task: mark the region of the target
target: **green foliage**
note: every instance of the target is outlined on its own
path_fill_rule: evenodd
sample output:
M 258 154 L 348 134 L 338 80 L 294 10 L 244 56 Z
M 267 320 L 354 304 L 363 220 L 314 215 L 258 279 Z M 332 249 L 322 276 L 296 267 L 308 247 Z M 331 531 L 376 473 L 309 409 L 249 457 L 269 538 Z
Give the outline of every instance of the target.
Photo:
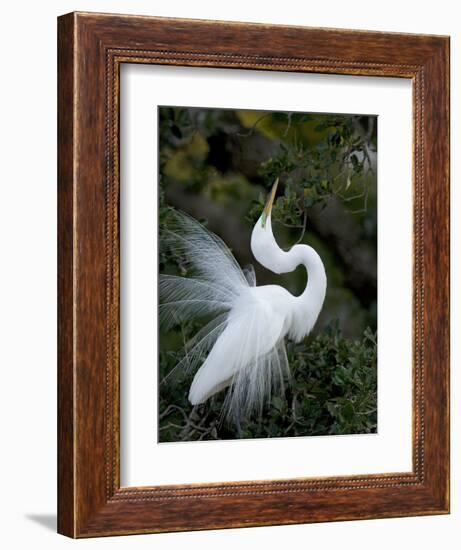
M 239 434 L 235 427 L 223 421 L 221 414 L 225 390 L 204 404 L 193 408 L 186 399 L 192 376 L 183 371 L 166 378 L 160 390 L 160 442 L 220 439 L 253 438 L 342 434 L 375 433 L 377 426 L 377 382 L 376 375 L 377 347 L 376 334 L 367 329 L 360 341 L 351 341 L 342 336 L 337 325 L 333 325 L 310 341 L 298 344 L 288 343 L 288 354 L 291 371 L 291 380 L 287 381 L 285 395 L 274 395 L 260 418 L 254 418 L 242 424 L 242 430 Z M 171 352 L 161 352 L 161 380 L 171 370 L 183 354 Z M 194 327 L 182 327 L 186 332 Z
M 285 395 L 273 395 L 260 418 L 251 418 L 241 422 L 241 429 L 224 421 L 221 414 L 225 391 L 193 409 L 187 398 L 194 373 L 174 368 L 187 350 L 187 342 L 207 320 L 192 320 L 160 332 L 159 371 L 159 438 L 160 442 L 198 440 L 373 433 L 377 430 L 377 405 L 376 276 L 372 268 L 375 260 L 377 224 L 376 211 L 376 117 L 285 112 L 268 112 L 172 107 L 159 108 L 159 163 L 160 169 L 159 226 L 167 225 L 172 206 L 189 212 L 223 237 L 242 266 L 255 262 L 249 252 L 250 228 L 260 215 L 269 190 L 276 178 L 281 180 L 273 212 L 278 242 L 291 246 L 299 236 L 318 251 L 326 267 L 328 282 L 327 296 L 321 315 L 311 336 L 300 344 L 286 343 L 292 379 L 286 382 Z M 305 284 L 305 271 L 300 269 L 286 276 L 275 276 L 255 265 L 258 284 L 281 284 L 296 295 Z M 188 276 L 184 260 L 173 251 L 161 246 L 159 254 L 159 272 Z M 233 228 L 225 234 L 226 226 Z
M 167 107 L 160 109 L 160 139 L 163 145 L 160 160 L 166 174 L 183 180 L 196 189 L 214 185 L 220 176 L 215 167 L 206 162 L 210 152 L 207 139 L 227 135 L 242 148 L 242 142 L 258 131 L 263 135 L 272 139 L 276 146 L 271 155 L 260 163 L 259 175 L 267 191 L 278 177 L 284 192 L 276 201 L 273 211 L 273 219 L 288 227 L 302 227 L 304 215 L 313 206 L 319 204 L 326 208 L 329 199 L 335 196 L 349 206 L 352 211 L 360 213 L 366 211 L 371 186 L 374 180 L 374 171 L 369 153 L 376 152 L 376 131 L 374 117 L 354 115 L 324 115 L 289 112 L 268 112 L 209 109 L 188 109 Z M 266 193 L 261 193 L 253 202 L 247 216 L 249 222 L 255 222 L 261 213 L 265 200 Z M 249 128 L 245 134 L 240 131 L 242 123 Z
M 369 193 L 373 178 L 373 169 L 369 153 L 375 150 L 374 122 L 372 117 L 364 117 L 349 115 L 300 115 L 296 116 L 292 113 L 273 113 L 275 120 L 285 118 L 288 125 L 284 135 L 288 138 L 289 130 L 295 134 L 293 138 L 281 140 L 275 153 L 261 165 L 260 173 L 269 188 L 278 177 L 284 184 L 284 194 L 276 200 L 272 218 L 285 226 L 302 227 L 302 220 L 308 209 L 320 203 L 324 209 L 333 195 L 345 203 L 350 203 L 351 210 L 358 213 L 366 211 Z M 260 195 L 258 200 L 254 201 L 248 217 L 251 222 L 256 222 L 264 206 L 264 196 Z

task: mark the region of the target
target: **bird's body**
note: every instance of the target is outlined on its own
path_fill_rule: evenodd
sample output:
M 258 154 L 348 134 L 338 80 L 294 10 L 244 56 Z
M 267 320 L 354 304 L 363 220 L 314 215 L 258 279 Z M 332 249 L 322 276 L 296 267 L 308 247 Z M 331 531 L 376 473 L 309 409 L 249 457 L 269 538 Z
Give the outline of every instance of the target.
M 189 398 L 193 405 L 202 403 L 212 395 L 231 384 L 233 378 L 242 366 L 254 362 L 257 357 L 262 357 L 271 352 L 287 332 L 290 322 L 287 312 L 287 303 L 291 295 L 284 288 L 274 285 L 257 287 L 250 287 L 242 291 L 229 313 L 226 327 L 220 335 L 204 363 L 196 374 L 190 389 Z
M 326 290 L 326 277 L 323 263 L 315 250 L 306 245 L 296 245 L 286 252 L 279 248 L 272 233 L 270 212 L 276 189 L 275 184 L 268 203 L 252 234 L 251 246 L 254 256 L 260 264 L 276 273 L 292 272 L 298 265 L 304 265 L 308 273 L 308 282 L 302 294 L 296 297 L 279 285 L 256 286 L 254 271 L 243 272 L 227 247 L 219 238 L 190 217 L 178 213 L 178 227 L 170 233 L 169 239 L 188 260 L 195 273 L 193 278 L 162 276 L 160 282 L 161 312 L 168 323 L 200 315 L 212 315 L 213 319 L 195 336 L 181 364 L 192 369 L 201 364 L 190 387 L 189 400 L 194 405 L 202 403 L 225 388 L 229 388 L 225 403 L 228 413 L 241 417 L 262 405 L 274 389 L 280 388 L 289 371 L 285 348 L 285 337 L 299 342 L 312 330 L 322 307 Z

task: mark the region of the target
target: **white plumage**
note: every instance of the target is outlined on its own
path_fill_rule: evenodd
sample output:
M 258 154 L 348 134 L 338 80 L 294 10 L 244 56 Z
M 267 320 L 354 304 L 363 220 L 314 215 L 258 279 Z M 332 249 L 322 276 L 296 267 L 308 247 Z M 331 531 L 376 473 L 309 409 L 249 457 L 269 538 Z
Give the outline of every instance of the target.
M 322 307 L 326 290 L 326 277 L 323 263 L 315 250 L 306 245 L 296 245 L 286 252 L 279 248 L 272 233 L 271 210 L 277 186 L 276 181 L 263 213 L 252 231 L 251 247 L 255 260 L 268 269 L 278 274 L 292 271 L 302 263 L 308 271 L 308 281 L 304 291 L 298 298 L 279 285 L 256 286 L 254 270 L 243 271 L 224 242 L 191 217 L 179 212 L 175 213 L 175 225 L 165 232 L 164 238 L 186 261 L 191 277 L 160 275 L 160 321 L 168 327 L 177 322 L 204 315 L 212 317 L 211 321 L 196 334 L 179 366 L 194 370 L 199 366 L 190 388 L 189 399 L 193 405 L 202 403 L 221 390 L 228 388 L 225 403 L 226 414 L 240 419 L 257 409 L 261 412 L 265 400 L 269 399 L 273 391 L 283 390 L 284 380 L 290 375 L 285 346 L 285 336 L 299 342 L 312 330 Z

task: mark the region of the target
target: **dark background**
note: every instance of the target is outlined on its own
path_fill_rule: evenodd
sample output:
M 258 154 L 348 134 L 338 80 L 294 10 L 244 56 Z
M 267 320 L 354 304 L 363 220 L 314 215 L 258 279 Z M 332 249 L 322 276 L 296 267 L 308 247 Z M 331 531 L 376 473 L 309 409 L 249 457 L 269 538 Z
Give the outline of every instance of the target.
M 160 387 L 160 441 L 220 438 L 372 432 L 376 430 L 377 266 L 377 187 L 376 183 L 377 121 L 376 116 L 253 111 L 174 107 L 159 107 L 160 226 L 168 224 L 169 208 L 176 208 L 193 215 L 224 240 L 242 267 L 251 263 L 256 271 L 257 284 L 280 284 L 297 296 L 306 284 L 306 271 L 302 266 L 292 273 L 278 276 L 259 266 L 252 257 L 250 249 L 251 229 L 261 213 L 269 190 L 278 176 L 280 183 L 273 211 L 273 229 L 279 245 L 287 249 L 298 241 L 313 245 L 324 261 L 328 282 L 326 299 L 318 321 L 311 335 L 302 344 L 288 348 L 295 385 L 284 398 L 269 404 L 267 418 L 247 422 L 242 435 L 220 418 L 221 395 L 193 411 L 187 401 L 187 393 L 192 377 L 178 372 Z M 170 371 L 181 357 L 188 339 L 200 325 L 200 319 L 160 334 L 160 380 Z M 165 248 L 160 249 L 160 272 L 187 274 L 182 272 L 180 259 L 176 258 Z M 297 408 L 302 411 L 301 417 L 292 411 Z M 269 419 L 276 412 L 274 423 Z

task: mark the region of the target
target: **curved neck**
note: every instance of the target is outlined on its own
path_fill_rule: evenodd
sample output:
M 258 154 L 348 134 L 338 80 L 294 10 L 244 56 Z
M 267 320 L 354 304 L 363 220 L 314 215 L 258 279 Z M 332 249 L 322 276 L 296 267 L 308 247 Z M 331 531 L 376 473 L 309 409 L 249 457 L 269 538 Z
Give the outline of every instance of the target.
M 316 251 L 311 247 L 307 245 L 296 245 L 285 253 L 286 265 L 287 269 L 283 272 L 290 272 L 300 265 L 304 265 L 307 271 L 308 279 L 306 286 L 304 290 L 298 299 L 303 300 L 312 295 L 321 297 L 321 304 L 325 296 L 327 280 L 324 266 L 320 257 Z
M 270 211 L 267 216 L 260 218 L 254 227 L 251 238 L 251 249 L 256 260 L 263 266 L 277 274 L 292 272 L 298 265 L 304 265 L 307 271 L 308 279 L 305 289 L 299 297 L 293 297 L 292 308 L 293 317 L 290 332 L 294 339 L 298 341 L 308 334 L 316 321 L 322 307 L 326 292 L 327 281 L 324 267 L 320 257 L 312 247 L 302 244 L 294 245 L 287 253 L 279 247 L 273 235 Z
M 295 245 L 292 249 L 285 253 L 286 268 L 286 272 L 290 272 L 300 265 L 304 265 L 307 271 L 308 280 L 305 289 L 299 296 L 295 298 L 295 307 L 294 314 L 296 322 L 293 323 L 292 336 L 297 342 L 305 337 L 312 329 L 317 319 L 322 307 L 325 297 L 327 284 L 327 280 L 324 266 L 320 257 L 316 251 L 311 247 L 307 245 Z

